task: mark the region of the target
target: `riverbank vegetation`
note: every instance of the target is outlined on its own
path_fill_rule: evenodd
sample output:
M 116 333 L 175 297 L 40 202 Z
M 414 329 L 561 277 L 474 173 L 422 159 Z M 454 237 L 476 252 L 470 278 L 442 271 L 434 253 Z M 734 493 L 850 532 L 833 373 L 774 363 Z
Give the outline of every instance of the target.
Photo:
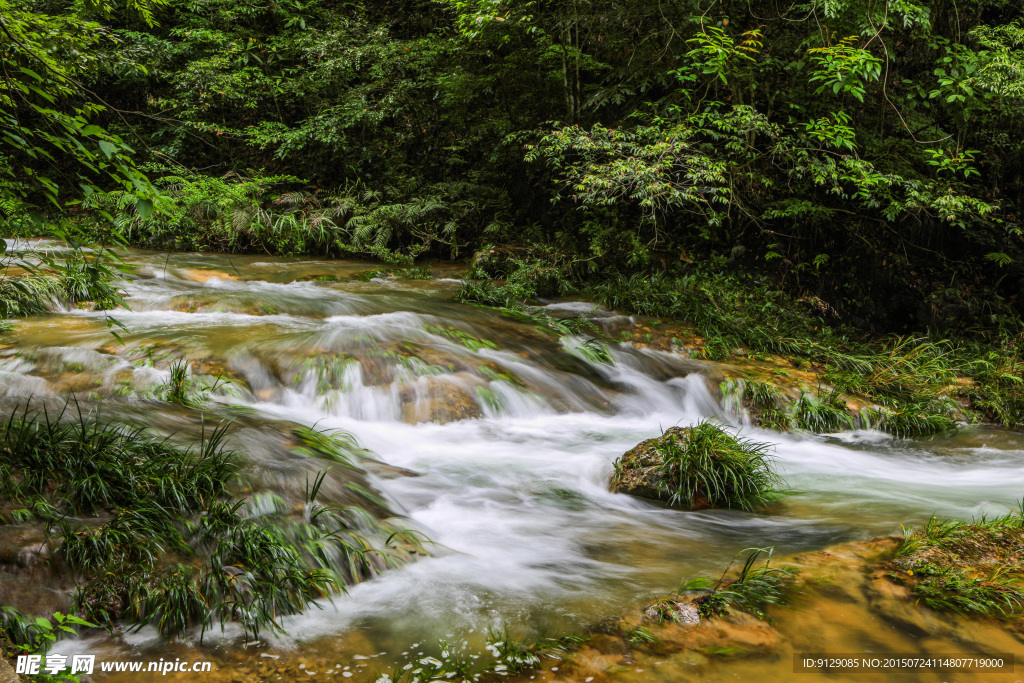
M 6 523 L 32 526 L 40 537 L 22 549 L 19 562 L 34 573 L 73 576 L 75 588 L 70 609 L 95 624 L 135 629 L 151 625 L 167 638 L 235 623 L 249 640 L 281 628 L 282 618 L 308 610 L 313 602 L 407 560 L 420 546 L 416 535 L 392 528 L 374 515 L 374 504 L 337 506 L 317 501 L 328 470 L 307 481 L 305 499 L 297 507 L 273 491 L 250 491 L 244 480 L 241 458 L 225 446 L 229 426 L 203 427 L 198 443 L 183 448 L 137 427 L 108 420 L 67 405 L 57 414 L 24 406 L 12 412 L 0 430 L 0 511 Z M 2 630 L 13 644 L 24 644 L 33 632 L 11 611 Z M 324 459 L 352 465 L 338 440 L 321 435 L 316 447 L 332 456 Z
M 1019 554 L 1024 546 L 1024 517 L 1018 512 L 992 519 L 982 519 L 972 523 L 955 520 L 943 521 L 933 518 L 920 529 L 906 529 L 904 540 L 891 564 L 890 578 L 911 588 L 914 596 L 933 609 L 968 616 L 985 616 L 1007 619 L 1024 615 L 1024 568 Z
M 625 282 L 674 291 L 689 278 L 752 276 L 820 314 L 868 331 L 1019 332 L 1024 254 L 1019 226 L 1022 9 L 1002 0 L 974 0 L 966 10 L 938 0 L 878 6 L 858 0 L 798 3 L 783 11 L 762 2 L 742 6 L 716 0 L 681 0 L 655 7 L 632 1 L 546 3 L 486 0 L 418 2 L 309 3 L 248 8 L 231 1 L 28 6 L 6 0 L 2 43 L 10 65 L 0 81 L 6 175 L 1 190 L 6 231 L 38 232 L 50 224 L 87 226 L 96 237 L 159 248 L 343 255 L 356 252 L 403 263 L 420 256 L 463 258 L 489 245 L 515 256 L 479 272 L 514 281 L 542 272 L 538 296 L 553 287 L 613 297 Z M 625 296 L 642 308 L 636 285 Z

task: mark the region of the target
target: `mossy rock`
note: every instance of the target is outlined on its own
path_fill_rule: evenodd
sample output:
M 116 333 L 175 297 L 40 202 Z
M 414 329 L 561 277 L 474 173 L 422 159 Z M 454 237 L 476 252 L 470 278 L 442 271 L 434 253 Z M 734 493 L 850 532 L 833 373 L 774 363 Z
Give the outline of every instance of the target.
M 615 464 L 615 472 L 611 481 L 611 490 L 644 498 L 665 501 L 675 507 L 686 509 L 721 508 L 739 508 L 750 511 L 760 508 L 778 496 L 777 488 L 781 481 L 771 468 L 768 445 L 743 439 L 706 420 L 688 428 L 672 427 L 660 437 L 642 442 L 622 456 Z
M 660 472 L 664 462 L 660 448 L 670 437 L 684 441 L 692 428 L 670 427 L 662 436 L 643 441 L 622 455 L 615 463 L 615 471 L 612 477 L 610 487 L 612 492 L 629 494 L 638 497 L 655 500 L 669 500 L 671 496 L 668 479 Z

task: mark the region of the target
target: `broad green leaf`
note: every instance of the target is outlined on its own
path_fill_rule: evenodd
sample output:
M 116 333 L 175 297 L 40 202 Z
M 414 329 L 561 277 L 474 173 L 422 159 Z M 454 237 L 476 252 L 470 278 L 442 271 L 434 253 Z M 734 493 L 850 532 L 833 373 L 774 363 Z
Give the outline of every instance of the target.
M 98 144 L 101 150 L 106 156 L 108 159 L 112 158 L 117 151 L 117 146 L 109 141 L 104 140 L 100 140 Z
M 154 212 L 154 205 L 152 201 L 148 199 L 139 199 L 136 204 L 136 209 L 141 219 L 146 219 Z

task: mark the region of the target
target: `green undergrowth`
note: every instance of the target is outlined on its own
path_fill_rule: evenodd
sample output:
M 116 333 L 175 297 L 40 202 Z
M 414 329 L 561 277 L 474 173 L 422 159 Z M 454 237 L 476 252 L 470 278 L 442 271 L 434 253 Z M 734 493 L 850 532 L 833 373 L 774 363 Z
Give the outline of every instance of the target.
M 34 260 L 25 259 L 23 254 L 0 256 L 0 267 L 14 266 L 22 269 L 25 274 L 17 276 L 0 275 L 0 318 L 15 318 L 45 312 L 57 306 L 75 304 L 81 302 L 92 302 L 94 310 L 108 310 L 124 304 L 114 282 L 118 275 L 113 261 L 103 254 L 88 254 L 71 251 L 61 261 L 44 255 Z
M 367 256 L 408 269 L 417 257 L 434 248 L 451 257 L 458 257 L 460 244 L 453 239 L 455 228 L 494 226 L 493 212 L 483 208 L 504 201 L 500 189 L 467 182 L 441 182 L 402 188 L 393 186 L 371 189 L 355 182 L 334 191 L 310 190 L 303 179 L 290 175 L 274 175 L 258 170 L 231 172 L 218 178 L 155 162 L 144 167 L 161 193 L 161 211 L 140 211 L 135 196 L 125 192 L 98 193 L 85 202 L 84 229 L 97 242 L 120 238 L 141 247 L 182 251 L 213 251 L 229 253 L 262 253 L 287 256 Z M 417 267 L 402 276 L 422 278 L 429 275 Z M 404 244 L 402 249 L 394 248 L 399 237 Z M 376 277 L 394 272 L 382 270 Z
M 52 567 L 72 576 L 77 584 L 73 607 L 81 617 L 108 627 L 123 622 L 133 629 L 152 624 L 166 639 L 197 629 L 202 633 L 219 623 L 236 623 L 250 640 L 267 631 L 280 631 L 283 617 L 304 611 L 315 601 L 408 560 L 421 547 L 415 535 L 378 520 L 361 506 L 328 506 L 317 501 L 328 472 L 323 470 L 307 487 L 304 501 L 297 505 L 272 492 L 247 493 L 238 455 L 225 447 L 228 425 L 204 430 L 199 442 L 185 448 L 147 434 L 142 428 L 113 422 L 66 408 L 58 415 L 23 408 L 12 413 L 0 430 L 0 498 L 12 509 L 7 523 L 39 525 L 45 532 Z M 315 456 L 335 449 L 337 437 L 315 440 L 306 433 L 304 456 Z
M 909 587 L 915 597 L 933 609 L 969 616 L 984 616 L 1006 619 L 1024 616 L 1024 564 L 1021 559 L 1024 554 L 1024 519 L 1018 511 L 1001 517 L 965 522 L 956 520 L 942 521 L 933 517 L 921 529 L 904 529 L 904 538 L 889 566 L 888 577 Z
M 794 400 L 780 387 L 768 381 L 726 380 L 720 386 L 725 401 L 733 406 L 733 410 L 747 410 L 761 427 L 783 431 L 795 429 L 820 434 L 862 428 L 872 428 L 887 432 L 901 438 L 918 437 L 947 433 L 956 430 L 959 424 L 955 416 L 959 407 L 947 396 L 914 399 L 906 401 L 886 401 L 887 405 L 867 406 L 855 411 L 848 406 L 844 395 L 835 388 L 826 391 L 819 387 L 816 391 L 802 387 Z

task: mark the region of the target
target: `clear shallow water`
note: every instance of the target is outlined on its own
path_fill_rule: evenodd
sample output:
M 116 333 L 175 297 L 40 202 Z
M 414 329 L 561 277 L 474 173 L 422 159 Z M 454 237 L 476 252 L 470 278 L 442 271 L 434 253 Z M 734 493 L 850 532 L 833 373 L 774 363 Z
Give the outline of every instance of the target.
M 287 619 L 288 636 L 275 639 L 275 647 L 367 655 L 386 650 L 389 662 L 414 643 L 466 637 L 478 642 L 487 629 L 507 624 L 519 632 L 576 628 L 679 585 L 696 574 L 716 575 L 743 548 L 773 546 L 783 555 L 843 541 L 897 533 L 901 524 L 919 524 L 932 515 L 963 518 L 1007 512 L 1024 493 L 1024 438 L 993 429 L 970 428 L 953 437 L 910 443 L 869 431 L 819 437 L 746 429 L 748 437 L 773 443 L 779 471 L 794 492 L 777 511 L 760 516 L 731 511 L 677 512 L 607 491 L 614 458 L 663 429 L 712 417 L 728 420 L 713 393 L 722 367 L 667 354 L 613 345 L 614 365 L 593 364 L 575 350 L 579 340 L 561 340 L 491 311 L 447 301 L 458 285 L 454 280 L 313 281 L 325 275 L 343 278 L 375 266 L 363 263 L 132 252 L 133 274 L 126 287 L 132 310 L 103 313 L 74 309 L 17 321 L 10 351 L 0 361 L 0 396 L 77 395 L 98 399 L 112 411 L 160 412 L 160 405 L 146 402 L 146 391 L 167 377 L 145 359 L 186 357 L 207 373 L 223 372 L 237 380 L 213 400 L 255 408 L 257 418 L 348 430 L 383 462 L 417 472 L 415 477 L 370 477 L 396 511 L 432 539 L 434 556 L 364 584 L 304 615 Z M 145 632 L 101 647 L 123 652 L 151 646 L 152 634 Z M 609 330 L 632 322 L 609 311 L 592 313 Z M 553 304 L 552 314 L 589 314 L 593 305 Z M 106 331 L 108 314 L 125 326 L 123 348 Z

